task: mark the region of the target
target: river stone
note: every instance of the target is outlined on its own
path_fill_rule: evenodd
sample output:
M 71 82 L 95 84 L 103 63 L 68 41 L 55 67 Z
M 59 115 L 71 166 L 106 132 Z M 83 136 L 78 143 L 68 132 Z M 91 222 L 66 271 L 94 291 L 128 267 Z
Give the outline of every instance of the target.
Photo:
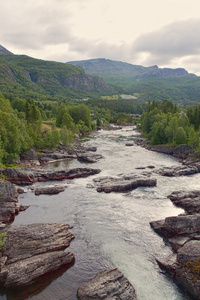
M 59 193 L 64 191 L 66 187 L 64 186 L 50 186 L 48 187 L 40 187 L 35 189 L 35 195 L 47 194 L 52 195 L 59 194 Z
M 110 300 L 136 300 L 137 298 L 135 290 L 126 277 L 117 269 L 114 269 L 109 271 L 103 271 L 99 273 L 93 278 L 87 282 L 83 283 L 78 290 L 77 295 L 79 300 L 99 300 L 103 299 Z
M 23 286 L 31 284 L 41 276 L 49 272 L 55 271 L 63 265 L 68 265 L 74 261 L 74 253 L 64 252 L 64 251 L 69 245 L 74 236 L 68 230 L 70 225 L 60 224 L 48 224 L 38 223 L 40 224 L 35 224 L 12 227 L 7 230 L 6 235 L 6 240 L 3 246 L 2 251 L 0 277 L 0 282 L 6 287 L 10 287 Z

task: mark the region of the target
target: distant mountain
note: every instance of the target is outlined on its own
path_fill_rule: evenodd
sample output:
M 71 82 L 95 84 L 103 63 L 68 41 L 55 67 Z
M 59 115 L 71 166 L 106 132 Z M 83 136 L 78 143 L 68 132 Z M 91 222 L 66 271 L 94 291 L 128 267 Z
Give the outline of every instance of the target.
M 94 59 L 68 62 L 68 64 L 71 64 L 75 66 L 79 66 L 83 68 L 86 73 L 93 75 L 104 77 L 108 79 L 108 76 L 115 76 L 120 77 L 121 75 L 124 79 L 124 76 L 133 78 L 137 79 L 139 78 L 154 77 L 178 77 L 185 76 L 189 75 L 185 69 L 181 68 L 174 69 L 168 68 L 159 68 L 157 65 L 149 67 L 144 67 L 140 65 L 135 65 L 119 61 L 115 61 L 102 58 Z
M 66 63 L 76 66 L 82 67 L 87 74 L 98 76 L 104 79 L 108 83 L 114 85 L 118 90 L 120 92 L 133 94 L 137 96 L 138 100 L 143 101 L 153 101 L 151 100 L 160 101 L 167 99 L 181 104 L 200 103 L 200 77 L 193 74 L 189 74 L 185 69 L 181 68 L 174 69 L 168 68 L 159 68 L 157 65 L 149 67 L 144 67 L 140 65 L 135 65 L 118 61 L 109 60 L 109 59 L 100 58 L 98 59 L 94 59 L 77 61 L 73 61 Z
M 36 59 L 23 55 L 10 55 L 0 54 L 0 92 L 7 95 L 14 93 L 16 96 L 23 97 L 29 97 L 37 99 L 49 98 L 54 99 L 68 98 L 69 99 L 78 98 L 78 99 L 89 96 L 90 97 L 109 93 L 111 91 L 111 87 L 101 79 L 87 74 L 85 72 L 82 68 L 57 62 L 47 61 Z
M 9 51 L 1 45 L 0 46 L 0 55 L 12 55 L 13 53 Z

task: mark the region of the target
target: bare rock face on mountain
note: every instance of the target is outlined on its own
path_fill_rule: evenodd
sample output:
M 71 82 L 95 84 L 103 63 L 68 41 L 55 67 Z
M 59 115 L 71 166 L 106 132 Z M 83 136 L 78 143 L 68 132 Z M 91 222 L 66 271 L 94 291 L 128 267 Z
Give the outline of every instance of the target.
M 69 88 L 74 89 L 89 91 L 97 90 L 105 91 L 110 89 L 110 87 L 104 81 L 99 78 L 84 74 L 85 75 L 81 74 L 77 76 L 70 76 L 64 80 L 63 84 L 64 86 Z
M 82 284 L 80 288 L 78 289 L 77 296 L 79 300 L 99 300 L 104 299 L 111 300 L 115 300 L 119 299 L 124 300 L 137 300 L 137 296 L 133 287 L 125 276 L 117 269 L 113 269 L 113 270 L 101 272 L 89 281 Z
M 0 283 L 7 287 L 27 286 L 45 274 L 56 270 L 62 266 L 71 264 L 74 260 L 74 254 L 69 252 L 64 251 L 69 245 L 74 236 L 68 230 L 70 225 L 60 224 L 44 224 L 35 224 L 13 227 L 9 228 L 6 234 L 6 240 L 1 251 L 0 266 Z

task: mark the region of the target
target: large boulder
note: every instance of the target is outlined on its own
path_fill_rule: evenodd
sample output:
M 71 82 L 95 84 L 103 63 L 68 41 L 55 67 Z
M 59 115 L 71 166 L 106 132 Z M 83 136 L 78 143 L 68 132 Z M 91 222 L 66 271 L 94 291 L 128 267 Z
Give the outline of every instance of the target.
M 137 298 L 135 290 L 126 277 L 117 269 L 114 269 L 109 271 L 103 271 L 98 274 L 93 278 L 87 282 L 83 283 L 79 289 L 78 288 L 77 296 L 79 300 L 99 300 L 103 299 L 108 300 L 115 300 L 119 299 L 124 300 L 137 300 Z
M 175 205 L 182 208 L 189 214 L 191 214 L 200 213 L 200 190 L 194 190 L 190 191 L 176 191 L 170 194 L 168 197 Z
M 14 218 L 16 214 L 18 214 L 20 210 L 24 210 L 21 204 L 19 203 L 18 202 L 18 194 L 17 189 L 14 184 L 11 183 L 7 181 L 3 181 L 5 182 L 0 182 L 0 223 L 7 223 L 11 222 Z
M 74 236 L 68 230 L 70 225 L 60 224 L 44 224 L 35 224 L 13 227 L 9 228 L 6 234 L 6 240 L 1 251 L 0 266 L 0 283 L 7 287 L 26 286 L 34 282 L 43 275 L 49 272 L 52 272 L 64 265 L 68 265 L 74 261 L 74 254 L 64 251 L 69 245 Z
M 157 260 L 160 267 L 164 269 L 170 273 L 173 277 L 176 282 L 189 294 L 195 299 L 200 299 L 200 240 L 190 240 L 183 245 L 177 252 L 177 254 L 169 255 L 171 256 L 161 259 Z
M 187 236 L 193 236 L 193 237 L 200 234 L 200 214 L 196 214 L 198 215 L 182 215 L 170 217 L 167 217 L 165 220 L 155 221 L 150 222 L 151 227 L 159 234 L 162 236 L 168 237 Z

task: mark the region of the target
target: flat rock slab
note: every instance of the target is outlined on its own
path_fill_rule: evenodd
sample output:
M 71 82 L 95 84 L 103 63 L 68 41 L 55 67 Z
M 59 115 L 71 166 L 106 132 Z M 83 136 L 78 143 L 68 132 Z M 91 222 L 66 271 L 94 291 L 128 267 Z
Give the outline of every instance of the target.
M 148 177 L 142 176 L 144 177 L 132 175 L 129 176 L 127 175 L 122 178 L 105 178 L 94 180 L 97 184 L 97 191 L 100 192 L 110 193 L 111 192 L 125 192 L 130 191 L 137 188 L 138 187 L 149 187 L 156 186 L 157 182 L 156 179 L 153 179 Z
M 137 300 L 136 292 L 134 288 L 125 276 L 117 269 L 113 269 L 113 270 L 101 272 L 89 281 L 82 284 L 80 288 L 78 289 L 77 296 L 79 300 L 99 300 L 103 299 L 110 300 Z
M 68 230 L 70 225 L 62 224 L 46 224 L 41 223 L 35 224 L 12 227 L 6 232 L 6 240 L 2 249 L 2 255 L 0 259 L 0 283 L 7 287 L 26 286 L 33 283 L 41 276 L 45 274 L 56 270 L 64 265 L 68 265 L 74 261 L 74 253 L 64 252 L 64 251 L 69 245 L 74 236 Z
M 7 168 L 3 173 L 10 182 L 17 184 L 31 184 L 37 182 L 42 182 L 54 180 L 72 179 L 85 177 L 100 173 L 101 169 L 83 168 L 76 168 L 68 170 L 63 169 L 61 170 L 49 171 L 30 169 L 22 169 Z

